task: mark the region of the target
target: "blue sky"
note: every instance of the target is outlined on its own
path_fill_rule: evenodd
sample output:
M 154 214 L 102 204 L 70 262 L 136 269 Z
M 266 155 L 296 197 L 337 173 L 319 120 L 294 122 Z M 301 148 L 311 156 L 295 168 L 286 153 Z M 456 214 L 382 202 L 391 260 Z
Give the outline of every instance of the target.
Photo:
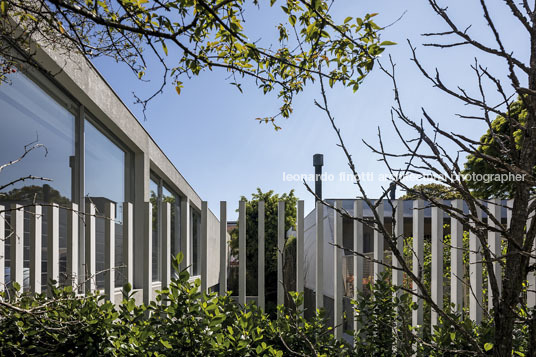
M 292 118 L 278 121 L 282 131 L 275 132 L 270 125 L 261 125 L 253 118 L 273 113 L 279 104 L 275 96 L 265 96 L 253 86 L 244 84 L 244 95 L 231 85 L 223 72 L 207 72 L 183 83 L 185 87 L 179 97 L 172 86 L 150 103 L 145 122 L 139 105 L 135 105 L 132 92 L 142 96 L 155 88 L 159 79 L 157 71 L 148 71 L 149 83 L 139 82 L 124 65 L 101 59 L 94 62 L 96 66 L 179 170 L 215 213 L 219 215 L 219 200 L 229 201 L 229 210 L 234 210 L 241 195 L 249 195 L 259 187 L 264 191 L 272 189 L 280 193 L 295 189 L 297 196 L 305 200 L 306 212 L 312 209 L 314 201 L 301 182 L 283 180 L 283 174 L 309 174 L 313 172 L 312 154 L 324 153 L 324 171 L 334 175 L 334 181 L 324 183 L 324 198 L 356 198 L 357 192 L 354 183 L 339 180 L 341 173 L 350 173 L 343 153 L 336 145 L 336 137 L 325 115 L 313 105 L 313 99 L 320 99 L 318 87 L 312 86 L 296 99 Z M 381 26 L 392 22 L 405 12 L 401 20 L 383 32 L 382 39 L 399 43 L 385 51 L 381 59 L 385 65 L 389 53 L 397 64 L 399 85 L 406 111 L 416 119 L 421 118 L 421 107 L 425 107 L 443 127 L 456 130 L 476 139 L 486 130 L 482 123 L 456 118 L 455 113 L 471 113 L 471 108 L 464 107 L 433 88 L 410 60 L 410 51 L 406 40 L 410 39 L 418 48 L 419 57 L 428 69 L 439 68 L 446 83 L 456 86 L 460 85 L 476 94 L 475 78 L 470 66 L 477 54 L 482 63 L 506 81 L 504 62 L 480 54 L 469 48 L 459 48 L 448 50 L 421 47 L 424 40 L 420 33 L 446 31 L 447 27 L 425 1 L 380 0 L 376 1 L 338 0 L 333 8 L 333 16 L 341 21 L 348 16 L 362 16 L 366 13 L 378 12 L 377 23 Z M 381 128 L 388 147 L 395 152 L 404 152 L 392 128 L 390 110 L 394 100 L 391 82 L 379 69 L 374 69 L 357 93 L 339 86 L 328 93 L 331 108 L 360 172 L 372 172 L 376 178 L 386 172 L 385 168 L 363 143 L 363 139 L 377 144 L 377 129 Z M 475 2 L 449 2 L 449 11 L 462 28 L 472 25 L 470 33 L 484 42 L 494 45 L 488 28 L 484 22 L 479 4 Z M 502 4 L 494 4 L 490 10 L 499 28 L 504 33 L 508 48 L 521 58 L 526 60 L 529 49 L 522 46 L 527 40 L 522 30 Z M 245 28 L 260 36 L 275 31 L 278 11 L 262 9 L 252 11 Z M 375 180 L 364 184 L 370 196 L 377 196 L 386 183 Z

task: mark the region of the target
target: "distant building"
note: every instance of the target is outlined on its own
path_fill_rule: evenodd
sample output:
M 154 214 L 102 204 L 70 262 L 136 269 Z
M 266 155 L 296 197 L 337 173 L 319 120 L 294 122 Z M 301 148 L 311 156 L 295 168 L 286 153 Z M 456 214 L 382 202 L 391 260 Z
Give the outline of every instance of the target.
M 334 230 L 334 210 L 323 205 L 323 228 L 324 244 L 323 269 L 324 303 L 329 317 L 332 309 L 334 292 L 333 288 L 334 284 L 333 279 L 334 271 L 333 256 Z M 313 307 L 316 281 L 316 209 L 314 209 L 304 218 L 304 232 L 305 288 L 306 292 L 305 301 L 306 307 Z M 352 219 L 343 217 L 342 235 L 343 239 L 343 265 L 342 269 L 346 296 L 352 296 L 354 284 L 359 284 L 353 280 L 353 272 L 354 228 Z M 373 258 L 374 245 L 374 231 L 371 227 L 363 224 L 363 234 L 360 238 L 363 253 Z M 404 200 L 403 204 L 404 218 L 404 237 L 411 237 L 413 230 L 413 200 Z M 431 209 L 424 201 L 424 240 L 431 240 Z M 388 200 L 384 200 L 383 204 L 384 210 L 384 223 L 388 231 L 392 231 L 392 216 L 393 210 Z M 368 283 L 373 275 L 373 262 L 364 259 L 363 276 L 362 284 Z M 354 216 L 354 199 L 341 199 L 342 207 L 349 215 Z M 372 220 L 373 215 L 371 210 L 363 201 L 363 218 Z M 385 260 L 388 264 L 392 258 L 388 243 L 384 241 L 385 253 Z M 504 223 L 506 223 L 506 201 L 503 201 L 502 215 Z M 444 225 L 450 225 L 450 217 L 444 212 Z M 326 199 L 327 203 L 334 205 L 336 199 Z M 449 234 L 449 227 L 444 228 L 444 234 Z M 347 300 L 345 307 L 349 312 L 350 306 Z M 451 204 L 447 199 L 444 204 Z M 467 207 L 463 207 L 466 212 Z
M 238 221 L 227 221 L 227 232 L 229 233 L 234 229 L 238 227 Z

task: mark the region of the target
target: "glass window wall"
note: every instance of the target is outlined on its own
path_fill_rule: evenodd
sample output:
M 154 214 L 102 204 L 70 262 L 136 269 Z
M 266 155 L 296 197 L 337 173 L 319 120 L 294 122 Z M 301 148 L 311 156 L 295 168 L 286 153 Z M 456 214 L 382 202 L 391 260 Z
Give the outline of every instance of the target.
M 180 252 L 181 246 L 181 210 L 180 205 L 181 201 L 181 197 L 170 189 L 164 184 L 163 180 L 154 174 L 151 174 L 151 179 L 149 187 L 150 191 L 150 198 L 152 205 L 153 224 L 152 231 L 152 250 L 153 248 L 152 257 L 153 281 L 161 281 L 161 264 L 162 260 L 161 253 L 162 231 L 162 209 L 163 203 L 169 203 L 171 210 L 171 233 L 171 253 L 174 257 Z M 177 272 L 172 271 L 172 274 L 176 274 Z
M 60 205 L 60 284 L 66 277 L 66 262 L 67 210 L 61 208 L 69 205 L 72 201 L 78 204 L 82 195 L 95 204 L 100 215 L 104 214 L 106 202 L 116 203 L 116 266 L 122 266 L 122 238 L 123 202 L 131 199 L 127 183 L 130 154 L 92 118 L 85 120 L 79 116 L 79 106 L 62 95 L 49 80 L 39 75 L 31 76 L 18 72 L 9 76 L 9 81 L 0 85 L 0 165 L 13 162 L 0 172 L 0 205 L 8 206 L 13 203 L 28 205 L 34 203 L 43 204 L 43 225 L 42 280 L 43 288 L 47 287 L 47 239 L 48 205 L 53 202 Z M 104 270 L 104 219 L 100 217 L 97 221 L 97 271 Z M 29 273 L 29 213 L 25 213 L 24 256 L 26 287 Z M 6 250 L 6 269 L 4 274 L 10 279 L 10 243 L 8 239 Z M 124 281 L 121 269 L 116 269 L 116 285 L 121 286 Z M 83 154 L 85 167 L 79 171 L 79 153 Z M 103 287 L 104 276 L 99 273 L 97 280 L 99 289 Z M 6 235 L 10 229 L 8 212 L 7 216 Z M 80 140 L 78 133 L 83 133 L 85 140 Z M 28 152 L 36 143 L 40 146 Z M 79 192 L 79 187 L 85 187 L 84 192 Z M 44 179 L 29 178 L 33 176 Z
M 161 192 L 160 188 L 159 179 L 155 178 L 151 178 L 149 187 L 150 191 L 150 201 L 152 205 L 152 281 L 160 281 L 160 228 L 161 224 L 160 217 L 160 212 Z
M 75 116 L 23 73 L 10 74 L 9 83 L 0 83 L 0 157 L 0 165 L 13 162 L 0 172 L 0 204 L 7 206 L 13 203 L 25 205 L 34 203 L 43 204 L 57 203 L 64 206 L 70 203 L 73 197 L 75 141 Z M 63 210 L 60 214 L 60 273 L 66 273 L 66 214 Z M 29 213 L 25 213 L 24 248 L 24 287 L 28 288 L 29 266 Z M 43 231 L 43 246 L 42 277 L 43 287 L 46 287 L 47 231 L 47 208 L 44 206 Z M 10 281 L 10 244 L 9 239 L 6 243 L 6 281 Z M 35 144 L 43 145 L 30 151 Z M 40 177 L 43 179 L 33 179 L 29 177 Z M 6 231 L 11 228 L 6 224 Z M 6 218 L 9 223 L 9 212 Z
M 89 120 L 85 120 L 84 126 L 85 142 L 85 194 L 86 200 L 95 204 L 98 216 L 104 216 L 106 204 L 113 203 L 115 207 L 115 266 L 120 267 L 122 263 L 123 232 L 122 228 L 123 214 L 123 202 L 125 202 L 125 181 L 126 153 L 116 144 L 93 124 Z M 104 233 L 105 229 L 105 218 L 100 217 L 96 218 L 96 269 L 98 273 L 105 270 L 104 247 L 105 241 Z M 125 283 L 123 269 L 119 268 L 115 271 L 116 279 L 116 286 L 121 286 Z M 100 289 L 104 287 L 104 274 L 97 273 L 97 287 Z
M 180 231 L 180 204 L 181 200 L 179 196 L 166 188 L 165 185 L 162 190 L 162 202 L 166 202 L 170 203 L 171 213 L 171 253 L 174 258 L 180 251 L 181 244 Z M 179 272 L 172 271 L 172 274 L 176 274 Z

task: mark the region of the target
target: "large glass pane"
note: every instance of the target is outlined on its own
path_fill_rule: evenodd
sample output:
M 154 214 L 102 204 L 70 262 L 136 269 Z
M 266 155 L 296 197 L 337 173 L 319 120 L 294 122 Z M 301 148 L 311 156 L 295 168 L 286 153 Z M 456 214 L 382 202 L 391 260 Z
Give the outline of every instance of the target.
M 0 83 L 0 165 L 22 158 L 0 172 L 0 204 L 7 206 L 12 203 L 27 204 L 34 202 L 42 204 L 57 203 L 61 205 L 67 205 L 72 197 L 72 171 L 74 167 L 75 120 L 74 116 L 25 75 L 18 73 L 10 76 L 10 83 Z M 66 250 L 66 216 L 63 211 L 60 215 L 60 272 L 65 273 Z M 25 213 L 24 254 L 24 275 L 27 282 L 29 263 L 29 215 Z M 47 217 L 45 208 L 43 232 L 43 270 L 42 283 L 46 287 L 46 250 L 47 240 L 46 233 Z M 6 241 L 6 269 L 5 273 L 9 278 L 10 260 L 10 242 Z M 32 143 L 41 144 L 45 146 L 30 152 L 23 157 L 25 150 L 32 147 Z M 29 179 L 22 181 L 17 180 L 29 176 L 43 177 L 48 180 Z
M 91 122 L 86 120 L 84 129 L 85 135 L 85 199 L 95 204 L 97 211 L 97 215 L 104 215 L 106 205 L 111 202 L 115 204 L 115 255 L 116 261 L 114 266 L 118 267 L 122 265 L 122 235 L 123 203 L 125 199 L 125 152 L 94 126 Z M 101 272 L 105 269 L 104 250 L 104 232 L 105 218 L 96 218 L 96 272 Z M 122 271 L 119 267 L 116 271 L 116 286 L 121 286 L 125 280 Z M 104 274 L 97 273 L 97 287 L 100 289 L 104 287 Z
M 0 83 L 0 129 L 0 160 L 2 164 L 15 160 L 23 155 L 26 145 L 36 142 L 45 146 L 45 148 L 32 151 L 19 162 L 3 170 L 0 175 L 0 187 L 18 179 L 30 175 L 48 178 L 50 182 L 36 180 L 22 181 L 1 190 L 0 201 L 5 202 L 29 203 L 35 199 L 41 202 L 47 202 L 68 203 L 71 198 L 71 158 L 74 154 L 74 116 L 63 107 L 56 102 L 34 83 L 24 75 L 20 74 L 12 77 L 11 83 Z
M 160 214 L 159 210 L 160 204 L 159 186 L 156 182 L 151 179 L 150 182 L 150 201 L 152 205 L 152 281 L 160 281 L 160 258 L 160 222 L 159 218 Z
M 169 190 L 164 186 L 162 190 L 162 202 L 169 202 L 171 207 L 171 253 L 174 258 L 180 250 L 180 197 Z M 172 274 L 175 274 L 179 272 L 172 271 Z

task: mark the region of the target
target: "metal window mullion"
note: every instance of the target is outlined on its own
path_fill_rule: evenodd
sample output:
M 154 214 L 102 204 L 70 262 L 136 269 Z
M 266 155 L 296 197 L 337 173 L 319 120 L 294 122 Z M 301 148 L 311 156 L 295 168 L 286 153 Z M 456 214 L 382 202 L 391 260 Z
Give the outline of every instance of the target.
M 156 281 L 162 281 L 162 246 L 163 242 L 162 227 L 162 209 L 163 187 L 163 180 L 159 177 L 158 183 L 157 206 L 156 204 L 157 214 L 157 241 L 158 239 L 157 246 L 157 266 L 158 272 Z
M 180 211 L 181 207 L 181 197 L 173 192 L 175 198 L 174 209 L 174 225 L 173 223 L 174 234 L 171 238 L 173 242 L 173 249 L 172 253 L 173 257 L 177 257 L 176 256 L 180 250 L 181 244 L 181 229 L 180 225 L 181 215 Z M 172 271 L 171 274 L 173 276 L 179 272 Z
M 86 211 L 85 196 L 85 115 L 85 107 L 80 104 L 79 113 L 75 123 L 76 130 L 75 137 L 75 153 L 76 175 L 75 179 L 77 183 L 77 189 L 75 201 L 78 205 L 78 211 L 82 214 L 83 220 L 78 226 L 78 273 L 78 282 L 83 290 L 85 285 L 81 283 L 85 280 L 85 222 L 86 220 L 84 215 Z
M 197 264 L 198 269 L 197 274 L 198 275 L 202 274 L 201 273 L 201 268 L 202 260 L 201 247 L 202 243 L 201 242 L 201 214 L 199 213 L 197 217 L 197 248 L 198 246 L 196 257 L 198 263 Z

